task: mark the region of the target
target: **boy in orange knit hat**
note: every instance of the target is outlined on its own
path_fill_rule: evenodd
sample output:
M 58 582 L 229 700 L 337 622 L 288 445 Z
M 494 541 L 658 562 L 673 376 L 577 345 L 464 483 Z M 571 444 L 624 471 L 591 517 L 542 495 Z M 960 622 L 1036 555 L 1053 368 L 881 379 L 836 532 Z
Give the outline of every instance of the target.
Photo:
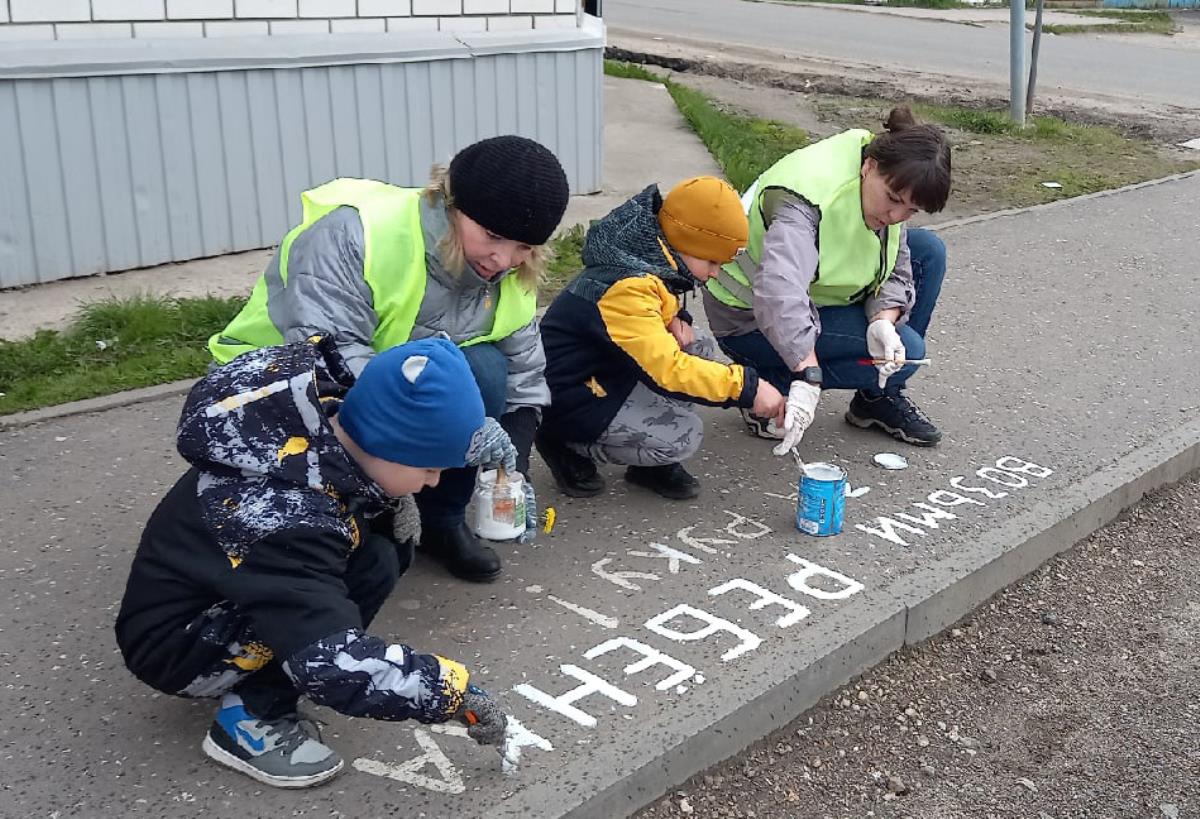
M 591 226 L 582 253 L 585 268 L 552 303 L 541 324 L 551 398 L 535 443 L 562 492 L 573 497 L 595 496 L 605 488 L 596 463 L 627 465 L 625 479 L 671 499 L 691 499 L 699 493 L 699 482 L 681 465 L 700 448 L 703 424 L 690 404 L 747 408 L 760 417 L 782 419 L 786 399 L 752 368 L 716 362 L 713 339 L 695 334 L 680 298 L 715 275 L 748 241 L 748 224 L 738 195 L 726 182 L 713 177 L 696 177 L 680 183 L 664 198 L 653 184 Z

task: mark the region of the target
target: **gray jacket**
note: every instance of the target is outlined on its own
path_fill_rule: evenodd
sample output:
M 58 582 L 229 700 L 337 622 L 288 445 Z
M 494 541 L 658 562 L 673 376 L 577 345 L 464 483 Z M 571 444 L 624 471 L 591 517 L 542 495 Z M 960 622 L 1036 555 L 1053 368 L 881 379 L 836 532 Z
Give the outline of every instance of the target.
M 371 290 L 363 274 L 365 239 L 361 220 L 355 208 L 341 207 L 324 216 L 297 237 L 289 252 L 287 286 L 271 288 L 268 310 L 272 323 L 283 332 L 286 342 L 301 341 L 314 334 L 333 334 L 339 350 L 357 377 L 375 352 L 370 343 L 378 323 Z M 437 246 L 449 227 L 445 208 L 422 199 L 419 213 L 424 237 L 427 277 L 424 295 L 411 336 L 412 341 L 442 333 L 458 344 L 491 332 L 500 285 L 506 271 L 488 282 L 469 267 L 462 275 L 453 275 L 443 266 Z M 507 399 L 506 413 L 523 406 L 544 407 L 551 402 L 545 378 L 545 355 L 536 318 L 527 325 L 495 343 L 508 360 Z M 266 272 L 267 283 L 280 283 L 278 255 L 274 256 Z
M 707 290 L 703 290 L 705 309 L 713 334 L 718 337 L 743 335 L 759 329 L 789 367 L 795 370 L 814 348 L 821 331 L 820 315 L 809 297 L 809 288 L 817 272 L 819 212 L 813 207 L 790 196 L 781 202 L 764 237 L 762 256 L 753 278 L 754 300 L 751 311 L 719 303 Z M 875 295 L 864 300 L 863 307 L 868 318 L 887 308 L 900 307 L 900 325 L 906 321 L 915 301 L 915 290 L 907 241 L 907 228 L 902 227 L 899 250 L 894 270 Z

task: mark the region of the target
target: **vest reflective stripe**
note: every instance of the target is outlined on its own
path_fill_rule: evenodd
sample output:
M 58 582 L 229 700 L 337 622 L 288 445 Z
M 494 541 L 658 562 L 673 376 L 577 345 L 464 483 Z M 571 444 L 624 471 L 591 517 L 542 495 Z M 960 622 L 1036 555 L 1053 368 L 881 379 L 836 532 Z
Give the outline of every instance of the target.
M 709 292 L 718 300 L 736 307 L 748 308 L 753 299 L 747 299 L 743 287 L 750 287 L 761 258 L 763 239 L 783 194 L 791 194 L 819 210 L 818 241 L 818 267 L 809 295 L 817 306 L 845 305 L 861 300 L 869 291 L 877 290 L 891 274 L 898 254 L 901 225 L 888 226 L 886 246 L 864 223 L 861 206 L 860 174 L 863 147 L 872 140 L 871 132 L 853 129 L 794 152 L 770 167 L 754 184 L 749 216 L 750 235 L 747 247 L 708 284 Z
M 425 248 L 420 218 L 420 190 L 400 188 L 372 180 L 337 179 L 302 194 L 303 222 L 288 233 L 279 250 L 279 276 L 286 288 L 290 248 L 297 237 L 324 216 L 342 205 L 356 208 L 363 226 L 364 246 L 363 276 L 372 292 L 373 307 L 378 319 L 371 345 L 378 352 L 409 340 L 424 296 L 426 283 Z M 270 319 L 268 306 L 269 290 L 265 275 L 259 279 L 246 306 L 222 332 L 210 338 L 209 347 L 218 363 L 224 363 L 248 350 L 283 343 L 283 335 Z M 536 293 L 510 275 L 501 280 L 491 330 L 459 345 L 466 346 L 502 339 L 531 322 L 536 311 Z

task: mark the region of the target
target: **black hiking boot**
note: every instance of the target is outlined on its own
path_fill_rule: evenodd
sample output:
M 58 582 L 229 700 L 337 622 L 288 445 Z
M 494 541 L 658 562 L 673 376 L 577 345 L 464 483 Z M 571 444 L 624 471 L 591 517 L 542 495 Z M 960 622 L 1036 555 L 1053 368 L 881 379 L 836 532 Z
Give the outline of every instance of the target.
M 605 483 L 592 460 L 573 451 L 562 441 L 539 429 L 535 437 L 535 447 L 550 470 L 561 492 L 570 497 L 583 498 L 596 496 L 604 491 Z
M 918 446 L 933 446 L 941 440 L 942 434 L 903 391 L 884 394 L 875 398 L 868 398 L 860 390 L 855 395 L 845 416 L 847 423 L 862 428 L 879 427 L 897 439 Z
M 700 492 L 700 482 L 686 471 L 681 464 L 677 463 L 659 466 L 628 466 L 625 476 L 626 481 L 645 487 L 665 498 L 683 500 L 695 498 Z
M 471 582 L 487 582 L 495 580 L 501 573 L 502 565 L 499 557 L 493 548 L 482 543 L 469 529 L 465 521 L 445 528 L 423 526 L 419 549 L 440 562 L 455 576 Z

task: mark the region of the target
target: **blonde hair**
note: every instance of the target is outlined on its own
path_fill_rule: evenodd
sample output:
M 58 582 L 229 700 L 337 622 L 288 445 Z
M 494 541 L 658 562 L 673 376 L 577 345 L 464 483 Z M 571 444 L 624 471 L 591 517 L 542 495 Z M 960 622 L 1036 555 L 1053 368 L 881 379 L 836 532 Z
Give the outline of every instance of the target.
M 448 230 L 439 243 L 438 248 L 443 263 L 452 274 L 461 275 L 467 267 L 463 246 L 454 215 L 457 211 L 451 191 L 448 166 L 434 165 L 431 170 L 430 180 L 423 193 L 430 205 L 444 204 L 447 212 Z M 532 246 L 531 258 L 516 269 L 515 274 L 518 281 L 534 292 L 539 284 L 544 281 L 546 270 L 553 252 L 547 244 Z

